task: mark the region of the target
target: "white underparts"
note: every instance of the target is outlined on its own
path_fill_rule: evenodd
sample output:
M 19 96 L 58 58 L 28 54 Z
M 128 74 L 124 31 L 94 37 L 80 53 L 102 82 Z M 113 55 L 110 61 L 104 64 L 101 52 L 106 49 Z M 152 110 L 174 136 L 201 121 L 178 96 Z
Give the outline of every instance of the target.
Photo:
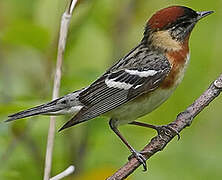
M 80 111 L 83 107 L 84 106 L 79 106 L 81 105 L 78 106 L 74 106 L 68 109 L 67 112 L 68 114 L 72 114 Z

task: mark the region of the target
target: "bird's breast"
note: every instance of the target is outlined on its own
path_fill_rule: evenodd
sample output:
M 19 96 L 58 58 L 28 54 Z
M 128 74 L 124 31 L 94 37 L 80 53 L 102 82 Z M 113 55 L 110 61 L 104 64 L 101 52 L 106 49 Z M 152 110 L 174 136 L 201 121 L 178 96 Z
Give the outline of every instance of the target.
M 169 62 L 170 62 L 171 68 L 170 72 L 161 85 L 161 88 L 164 89 L 168 89 L 173 88 L 173 87 L 178 85 L 182 80 L 184 76 L 185 71 L 189 62 L 189 59 L 190 57 L 188 45 L 185 45 L 181 50 L 177 51 L 173 51 L 166 53 L 166 56 Z

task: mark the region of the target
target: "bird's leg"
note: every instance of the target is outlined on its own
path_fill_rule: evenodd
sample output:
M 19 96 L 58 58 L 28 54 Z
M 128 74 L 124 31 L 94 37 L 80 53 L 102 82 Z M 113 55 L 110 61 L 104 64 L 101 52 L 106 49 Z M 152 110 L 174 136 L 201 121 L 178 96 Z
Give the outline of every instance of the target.
M 109 123 L 110 127 L 121 140 L 128 148 L 132 153 L 133 157 L 135 157 L 143 166 L 145 172 L 147 169 L 146 159 L 144 157 L 141 153 L 136 151 L 127 141 L 121 134 L 119 130 L 117 128 L 116 120 L 114 119 L 110 119 Z
M 178 136 L 178 140 L 180 139 L 180 135 L 178 131 L 168 125 L 161 125 L 163 126 L 153 125 L 149 124 L 135 121 L 132 122 L 128 124 L 135 125 L 149 128 L 154 129 L 158 132 L 158 133 L 161 137 L 162 132 L 163 133 L 167 135 L 170 135 L 170 133 L 166 131 L 169 130 L 174 133 Z

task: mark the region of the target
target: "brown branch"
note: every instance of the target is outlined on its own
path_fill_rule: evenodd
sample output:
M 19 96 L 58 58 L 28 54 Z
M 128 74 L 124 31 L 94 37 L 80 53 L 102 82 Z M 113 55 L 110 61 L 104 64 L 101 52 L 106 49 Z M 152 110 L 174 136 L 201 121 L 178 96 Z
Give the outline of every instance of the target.
M 63 59 L 68 31 L 69 26 L 72 14 L 75 6 L 78 0 L 70 0 L 69 4 L 66 10 L 63 14 L 61 19 L 60 30 L 58 46 L 57 59 L 55 75 L 54 80 L 53 95 L 52 99 L 54 99 L 58 98 L 59 94 L 60 85 L 61 79 L 61 72 Z M 51 117 L 50 122 L 48 133 L 47 145 L 46 154 L 45 163 L 44 180 L 49 180 L 51 171 L 52 159 L 53 147 L 54 143 L 55 131 L 55 117 Z
M 221 74 L 218 79 L 214 81 L 206 91 L 192 104 L 183 112 L 178 115 L 176 119 L 176 120 L 169 124 L 169 126 L 179 132 L 181 131 L 188 126 L 190 126 L 194 118 L 212 101 L 222 92 L 222 74 Z M 171 131 L 168 128 L 168 132 L 167 129 L 163 134 L 156 136 L 144 147 L 142 151 L 145 152 L 144 156 L 147 160 L 156 153 L 163 150 L 170 141 L 176 136 L 175 132 Z M 112 175 L 106 180 L 121 180 L 126 178 L 136 170 L 141 164 L 134 158 L 133 158 L 123 166 Z

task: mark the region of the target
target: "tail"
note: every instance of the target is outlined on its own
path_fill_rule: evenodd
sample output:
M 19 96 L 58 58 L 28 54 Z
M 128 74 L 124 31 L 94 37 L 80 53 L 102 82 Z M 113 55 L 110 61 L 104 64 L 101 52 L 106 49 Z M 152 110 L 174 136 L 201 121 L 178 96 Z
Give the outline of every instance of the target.
M 74 92 L 59 98 L 47 103 L 31 108 L 8 116 L 8 119 L 4 122 L 8 122 L 27 117 L 34 116 L 42 114 L 47 115 L 54 115 L 69 114 L 73 114 L 79 111 L 82 107 L 81 103 L 78 101 L 78 97 L 79 93 L 83 90 L 79 90 Z

